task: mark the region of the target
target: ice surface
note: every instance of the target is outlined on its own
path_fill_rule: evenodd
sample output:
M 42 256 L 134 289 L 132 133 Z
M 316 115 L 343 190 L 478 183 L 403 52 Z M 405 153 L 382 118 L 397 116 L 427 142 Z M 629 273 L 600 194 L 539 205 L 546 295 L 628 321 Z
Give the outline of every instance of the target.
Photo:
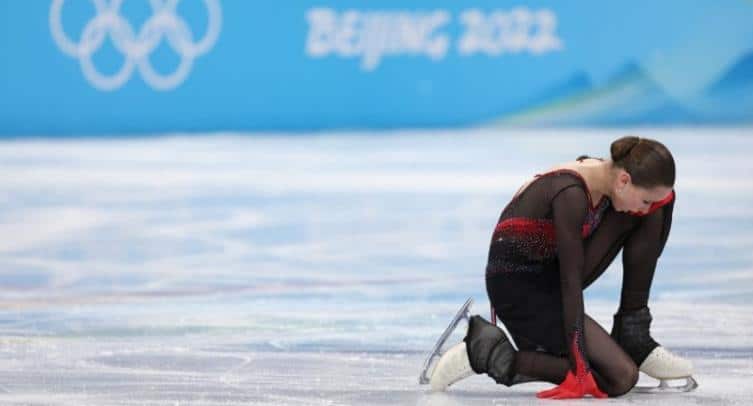
M 0 403 L 11 405 L 312 405 L 467 405 L 553 403 L 535 399 L 534 392 L 552 385 L 536 382 L 507 389 L 480 375 L 461 382 L 445 393 L 430 393 L 416 382 L 424 356 L 466 297 L 475 297 L 474 312 L 489 315 L 483 277 L 489 237 L 500 211 L 517 188 L 537 172 L 582 154 L 604 156 L 612 139 L 630 132 L 661 140 L 672 150 L 678 163 L 677 202 L 670 240 L 660 260 L 652 290 L 653 335 L 670 349 L 693 360 L 700 387 L 694 393 L 662 396 L 629 394 L 609 404 L 749 404 L 753 389 L 753 132 L 750 128 L 522 131 L 473 130 L 343 134 L 179 136 L 144 139 L 21 140 L 0 142 Z M 608 329 L 618 301 L 621 275 L 619 259 L 587 292 L 586 310 Z

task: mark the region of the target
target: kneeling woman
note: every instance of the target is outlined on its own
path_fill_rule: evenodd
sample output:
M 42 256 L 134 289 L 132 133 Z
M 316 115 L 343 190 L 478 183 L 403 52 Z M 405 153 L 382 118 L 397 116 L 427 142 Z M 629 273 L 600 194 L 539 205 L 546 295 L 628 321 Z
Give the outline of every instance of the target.
M 539 174 L 519 190 L 502 212 L 493 234 L 486 273 L 487 292 L 494 311 L 504 323 L 518 347 L 517 351 L 501 329 L 478 316 L 471 317 L 465 339 L 444 354 L 431 375 L 431 385 L 436 390 L 442 390 L 451 384 L 475 373 L 486 373 L 497 382 L 509 386 L 522 382 L 547 381 L 559 386 L 537 394 L 542 398 L 566 398 L 619 396 L 630 390 L 638 380 L 638 366 L 657 357 L 674 357 L 674 363 L 690 363 L 663 350 L 649 335 L 650 314 L 647 304 L 655 267 L 669 235 L 674 204 L 675 162 L 668 149 L 658 141 L 634 137 L 623 137 L 611 143 L 609 160 L 584 156 Z M 604 272 L 622 249 L 624 275 L 619 309 L 615 316 L 611 336 L 584 312 L 583 291 Z

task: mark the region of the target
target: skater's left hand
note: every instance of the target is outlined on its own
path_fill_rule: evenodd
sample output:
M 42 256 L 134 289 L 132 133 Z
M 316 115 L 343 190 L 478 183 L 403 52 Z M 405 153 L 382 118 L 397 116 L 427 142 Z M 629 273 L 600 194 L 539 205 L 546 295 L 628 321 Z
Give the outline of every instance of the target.
M 580 382 L 571 371 L 569 371 L 564 381 L 557 387 L 537 393 L 537 397 L 543 399 L 569 399 L 582 398 L 586 395 L 590 395 L 596 398 L 607 398 L 607 394 L 601 391 L 598 387 L 590 371 L 585 374 L 581 382 Z

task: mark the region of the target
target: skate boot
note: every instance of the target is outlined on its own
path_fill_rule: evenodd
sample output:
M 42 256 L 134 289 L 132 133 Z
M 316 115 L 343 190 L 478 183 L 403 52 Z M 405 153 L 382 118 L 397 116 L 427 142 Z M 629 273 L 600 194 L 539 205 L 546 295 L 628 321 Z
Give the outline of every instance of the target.
M 454 383 L 475 374 L 471 366 L 465 342 L 460 342 L 452 347 L 442 355 L 432 373 L 430 380 L 432 390 L 437 391 L 443 391 L 448 387 Z
M 523 381 L 527 377 L 517 376 L 512 369 L 517 352 L 512 339 L 503 330 L 479 316 L 476 315 L 470 318 L 468 330 L 464 341 L 467 345 L 469 361 L 474 373 L 481 374 L 485 373 L 498 383 L 510 386 Z
M 436 367 L 440 358 L 444 355 L 443 348 L 445 343 L 452 334 L 459 323 L 463 320 L 469 321 L 470 317 L 469 309 L 473 302 L 473 298 L 469 298 L 460 308 L 443 333 L 437 341 L 425 361 L 421 372 L 419 376 L 419 384 L 429 384 L 432 371 L 436 370 Z
M 687 359 L 678 356 L 670 352 L 660 345 L 652 351 L 640 365 L 640 370 L 651 377 L 660 381 L 658 387 L 637 387 L 633 390 L 637 392 L 649 393 L 662 392 L 686 392 L 694 390 L 698 385 L 694 378 L 692 377 L 693 369 L 692 363 Z M 685 380 L 685 384 L 678 386 L 669 386 L 668 380 Z
M 694 390 L 698 385 L 692 376 L 693 369 L 691 361 L 673 354 L 653 340 L 649 331 L 652 319 L 648 306 L 637 310 L 626 312 L 620 312 L 614 315 L 614 322 L 611 335 L 639 367 L 640 371 L 653 378 L 659 380 L 659 385 L 654 387 L 646 386 L 635 386 L 633 392 L 646 393 L 685 392 Z M 678 386 L 669 385 L 669 380 L 684 380 L 685 384 Z
M 442 356 L 432 374 L 430 381 L 433 390 L 442 391 L 455 382 L 475 374 L 486 374 L 497 382 L 510 386 L 514 381 L 511 372 L 516 352 L 504 332 L 476 314 L 470 318 L 467 334 L 463 341 L 455 345 Z
M 433 390 L 442 391 L 456 382 L 472 375 L 485 373 L 499 383 L 509 386 L 515 383 L 526 381 L 526 377 L 511 373 L 513 363 L 516 351 L 513 346 L 512 340 L 498 327 L 488 322 L 478 315 L 470 316 L 469 307 L 473 300 L 469 299 L 463 306 L 442 335 L 424 364 L 424 368 L 419 379 L 420 384 L 430 384 Z M 445 352 L 441 350 L 444 343 L 452 333 L 458 324 L 463 319 L 468 321 L 467 333 L 463 340 L 455 345 Z

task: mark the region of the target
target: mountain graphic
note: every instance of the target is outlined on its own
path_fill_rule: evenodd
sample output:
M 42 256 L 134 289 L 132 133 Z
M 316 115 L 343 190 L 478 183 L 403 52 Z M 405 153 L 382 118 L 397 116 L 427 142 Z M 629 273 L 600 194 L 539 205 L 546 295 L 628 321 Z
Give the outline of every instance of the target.
M 582 71 L 577 71 L 563 81 L 556 84 L 545 89 L 523 104 L 524 108 L 534 107 L 553 100 L 563 99 L 587 92 L 593 88 L 592 80 L 586 72 Z
M 706 93 L 711 96 L 721 95 L 730 92 L 735 93 L 741 89 L 753 90 L 753 50 L 743 55 L 734 63 L 713 83 L 707 88 Z
M 560 93 L 552 92 L 553 97 L 536 105 L 502 117 L 492 124 L 533 126 L 568 125 L 625 125 L 691 123 L 698 121 L 696 115 L 674 100 L 662 89 L 638 63 L 630 61 L 621 66 L 602 85 L 594 86 L 581 80 L 580 90 L 567 83 L 578 83 L 572 80 L 577 74 L 559 85 L 554 85 L 551 89 L 568 89 L 573 91 Z
M 593 124 L 612 125 L 672 124 L 677 123 L 695 123 L 699 121 L 698 117 L 680 103 L 667 94 L 661 86 L 635 61 L 630 61 L 619 68 L 602 87 L 602 94 L 620 100 L 611 105 L 611 109 L 607 110 L 599 117 L 594 117 Z
M 753 51 L 749 51 L 741 56 L 712 83 L 706 88 L 705 92 L 694 101 L 704 113 L 708 122 L 753 122 Z

